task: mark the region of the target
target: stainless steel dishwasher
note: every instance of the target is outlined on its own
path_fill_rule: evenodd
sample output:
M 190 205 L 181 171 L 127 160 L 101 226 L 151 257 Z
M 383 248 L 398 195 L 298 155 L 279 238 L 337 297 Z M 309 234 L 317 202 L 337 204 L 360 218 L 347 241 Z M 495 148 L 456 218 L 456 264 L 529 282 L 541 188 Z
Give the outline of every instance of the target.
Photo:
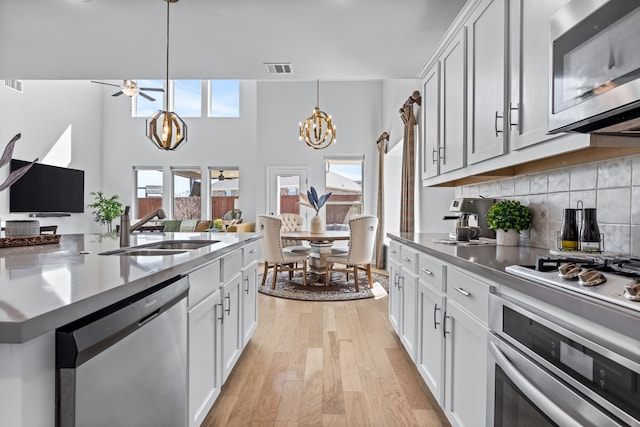
M 189 286 L 188 278 L 175 278 L 60 328 L 56 332 L 56 363 L 57 377 L 56 410 L 58 427 L 146 427 L 178 427 L 187 425 L 187 294 Z

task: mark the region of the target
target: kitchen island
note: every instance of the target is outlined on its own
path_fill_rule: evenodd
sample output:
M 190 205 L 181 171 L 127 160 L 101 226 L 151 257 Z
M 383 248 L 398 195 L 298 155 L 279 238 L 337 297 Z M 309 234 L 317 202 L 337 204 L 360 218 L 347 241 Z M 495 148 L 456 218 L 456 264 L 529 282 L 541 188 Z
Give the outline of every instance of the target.
M 513 247 L 468 243 L 445 244 L 437 241 L 448 238 L 446 234 L 410 233 L 389 233 L 388 269 L 390 274 L 389 297 L 389 320 L 420 374 L 453 426 L 501 425 L 500 420 L 512 426 L 516 420 L 541 420 L 539 425 L 549 425 L 549 418 L 559 425 L 640 425 L 640 411 L 637 405 L 640 389 L 636 385 L 640 377 L 640 303 L 616 303 L 614 298 L 594 290 L 592 296 L 578 286 L 578 276 L 570 285 L 559 280 L 538 281 L 511 273 L 522 270 L 537 272 L 531 277 L 558 278 L 558 270 L 538 271 L 531 269 L 539 257 L 552 258 L 556 256 L 547 249 L 523 246 Z M 624 290 L 623 282 L 607 271 L 609 279 L 600 289 L 611 283 L 617 298 Z
M 99 254 L 119 249 L 119 236 L 111 234 L 62 235 L 59 244 L 0 249 L 0 409 L 3 425 L 22 426 L 55 426 L 55 330 L 60 327 L 146 290 L 160 283 L 183 276 L 197 275 L 203 266 L 209 266 L 207 281 L 218 287 L 222 280 L 232 279 L 239 284 L 245 280 L 244 269 L 249 262 L 252 267 L 252 274 L 257 275 L 257 242 L 262 236 L 258 233 L 141 233 L 131 235 L 131 246 L 139 246 L 167 240 L 214 240 L 213 244 L 171 255 L 153 256 L 124 256 Z M 206 298 L 201 283 L 193 284 L 188 298 Z M 232 355 L 231 369 L 242 348 Z M 223 274 L 220 260 L 229 259 Z

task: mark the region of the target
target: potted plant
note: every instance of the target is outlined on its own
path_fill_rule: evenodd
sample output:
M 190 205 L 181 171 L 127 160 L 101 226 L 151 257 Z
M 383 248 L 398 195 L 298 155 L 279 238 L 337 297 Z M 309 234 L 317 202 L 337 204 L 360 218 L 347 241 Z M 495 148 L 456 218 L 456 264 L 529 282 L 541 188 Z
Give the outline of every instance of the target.
M 494 204 L 489 210 L 487 214 L 487 222 L 490 228 L 496 230 L 497 244 L 505 246 L 518 246 L 519 242 L 519 233 L 523 230 L 528 229 L 532 219 L 532 215 L 528 207 L 515 200 L 501 200 Z
M 106 197 L 102 191 L 90 192 L 89 194 L 94 196 L 95 200 L 94 203 L 88 205 L 88 207 L 94 209 L 93 214 L 95 222 L 103 225 L 107 224 L 107 232 L 112 233 L 112 221 L 124 212 L 122 203 L 118 200 L 120 196 L 114 195 L 110 197 Z
M 315 209 L 316 215 L 311 219 L 310 228 L 310 232 L 318 234 L 324 232 L 325 226 L 323 219 L 318 215 L 320 210 L 332 194 L 331 192 L 318 196 L 317 192 L 313 186 L 311 186 L 306 195 L 300 194 L 302 201 L 298 202 L 303 205 Z

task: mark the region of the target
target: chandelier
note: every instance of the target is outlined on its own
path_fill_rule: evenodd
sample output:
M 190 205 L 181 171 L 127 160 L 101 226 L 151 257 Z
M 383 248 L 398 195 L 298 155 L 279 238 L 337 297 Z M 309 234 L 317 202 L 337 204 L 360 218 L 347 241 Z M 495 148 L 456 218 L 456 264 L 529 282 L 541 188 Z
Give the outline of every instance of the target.
M 164 99 L 164 110 L 159 110 L 150 117 L 146 119 L 146 135 L 154 144 L 157 148 L 168 151 L 172 151 L 178 148 L 181 144 L 187 140 L 187 125 L 176 113 L 168 111 L 168 92 Z M 169 23 L 170 3 L 175 3 L 179 0 L 164 0 L 167 4 L 167 26 L 166 49 L 166 87 L 168 90 L 169 84 Z
M 317 82 L 317 100 L 316 105 L 313 110 L 313 114 L 307 118 L 304 122 L 299 123 L 299 139 L 304 141 L 310 147 L 316 149 L 324 149 L 336 141 L 336 127 L 333 126 L 331 116 L 327 114 L 319 109 L 319 79 Z

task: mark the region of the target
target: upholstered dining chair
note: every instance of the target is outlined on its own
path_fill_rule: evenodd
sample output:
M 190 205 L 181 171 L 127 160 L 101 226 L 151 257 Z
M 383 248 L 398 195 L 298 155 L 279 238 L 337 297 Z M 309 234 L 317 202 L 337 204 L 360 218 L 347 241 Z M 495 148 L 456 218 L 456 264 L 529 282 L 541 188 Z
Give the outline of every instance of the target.
M 282 232 L 288 232 L 301 231 L 304 220 L 302 216 L 291 213 L 284 213 L 277 216 L 282 219 Z M 311 248 L 305 245 L 299 245 L 297 241 L 293 240 L 282 239 L 283 251 L 309 255 Z
M 277 278 L 278 271 L 288 271 L 291 279 L 294 271 L 302 271 L 303 275 L 303 285 L 306 285 L 307 255 L 293 252 L 284 252 L 281 239 L 282 219 L 277 217 L 266 215 L 259 215 L 258 218 L 260 230 L 264 233 L 261 241 L 264 263 L 264 271 L 261 285 L 265 284 L 267 275 L 269 268 L 273 268 L 273 272 L 272 289 L 275 289 Z M 298 263 L 303 263 L 300 267 Z
M 366 271 L 369 287 L 372 288 L 373 284 L 371 272 L 371 265 L 378 221 L 377 217 L 369 215 L 357 215 L 349 218 L 349 223 L 350 237 L 348 247 L 348 252 L 328 255 L 326 259 L 327 263 L 327 284 L 331 284 L 331 272 L 341 272 L 345 273 L 348 282 L 350 272 L 354 274 L 355 290 L 359 293 L 358 276 L 358 269 Z M 343 267 L 336 267 L 335 264 L 345 265 Z

